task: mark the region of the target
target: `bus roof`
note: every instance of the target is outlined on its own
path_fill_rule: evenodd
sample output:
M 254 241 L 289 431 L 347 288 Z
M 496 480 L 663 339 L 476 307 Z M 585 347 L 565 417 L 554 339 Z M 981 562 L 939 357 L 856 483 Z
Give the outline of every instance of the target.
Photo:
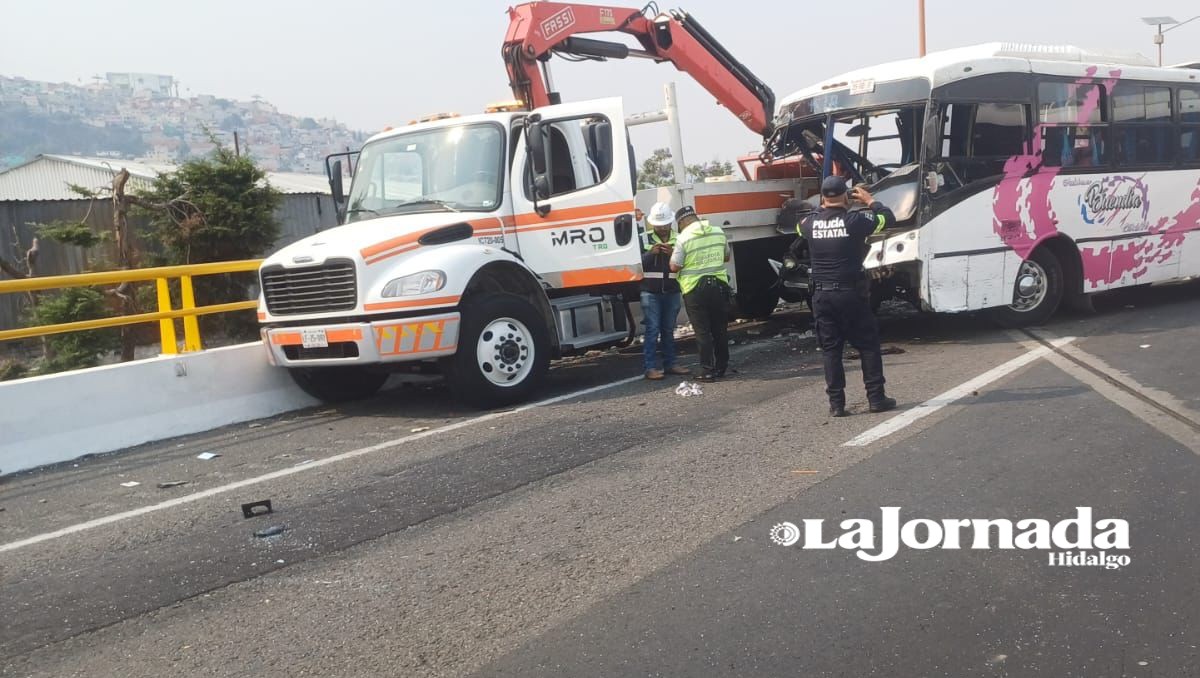
M 782 100 L 779 110 L 784 111 L 797 101 L 852 88 L 855 83 L 873 83 L 925 78 L 933 88 L 956 81 L 993 73 L 1017 72 L 1082 77 L 1091 66 L 1120 66 L 1124 78 L 1165 81 L 1194 82 L 1200 79 L 1200 72 L 1191 68 L 1157 67 L 1148 58 L 1136 53 L 1095 52 L 1068 45 L 1048 45 L 994 42 L 930 53 L 923 57 L 885 63 L 845 73 L 794 93 Z

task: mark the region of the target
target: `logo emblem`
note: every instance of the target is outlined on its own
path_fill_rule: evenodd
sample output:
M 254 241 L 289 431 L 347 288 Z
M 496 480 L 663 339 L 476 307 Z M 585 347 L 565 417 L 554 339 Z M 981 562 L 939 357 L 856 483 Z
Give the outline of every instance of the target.
M 572 8 L 568 7 L 543 21 L 540 26 L 544 39 L 549 40 L 560 33 L 576 23 Z
M 799 542 L 800 538 L 800 532 L 798 527 L 794 523 L 788 522 L 782 522 L 774 525 L 771 529 L 769 534 L 771 541 L 780 546 L 792 546 Z

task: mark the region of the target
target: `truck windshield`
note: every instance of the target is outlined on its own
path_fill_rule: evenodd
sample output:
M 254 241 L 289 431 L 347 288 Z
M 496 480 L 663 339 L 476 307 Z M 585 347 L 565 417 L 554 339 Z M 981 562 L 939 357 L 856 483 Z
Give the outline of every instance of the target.
M 502 127 L 492 122 L 435 128 L 387 138 L 367 145 L 363 148 L 350 192 L 348 218 L 350 222 L 394 214 L 439 211 L 492 211 L 500 205 L 502 198 L 504 136 Z

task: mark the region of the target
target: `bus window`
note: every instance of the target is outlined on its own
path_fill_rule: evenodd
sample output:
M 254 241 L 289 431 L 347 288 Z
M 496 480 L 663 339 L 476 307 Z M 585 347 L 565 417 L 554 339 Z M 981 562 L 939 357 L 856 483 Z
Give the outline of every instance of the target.
M 1041 154 L 1043 166 L 1069 168 L 1095 168 L 1107 165 L 1107 105 L 1104 86 L 1096 84 L 1080 84 L 1068 82 L 1043 82 L 1038 85 L 1039 121 L 1042 125 L 1041 136 Z
M 1200 164 L 1200 88 L 1186 87 L 1181 87 L 1178 91 L 1181 124 L 1180 133 L 1180 148 L 1181 160 L 1186 164 Z
M 941 159 L 949 163 L 955 171 L 951 178 L 967 183 L 1001 174 L 1006 160 L 1025 152 L 1028 106 L 1021 104 L 983 102 L 975 104 L 947 104 L 941 108 L 942 132 Z
M 1149 86 L 1133 83 L 1119 83 L 1113 89 L 1112 97 L 1113 107 L 1113 140 L 1115 156 L 1119 166 L 1142 165 L 1166 165 L 1172 163 L 1174 158 L 1173 130 L 1171 124 L 1171 93 L 1168 87 Z

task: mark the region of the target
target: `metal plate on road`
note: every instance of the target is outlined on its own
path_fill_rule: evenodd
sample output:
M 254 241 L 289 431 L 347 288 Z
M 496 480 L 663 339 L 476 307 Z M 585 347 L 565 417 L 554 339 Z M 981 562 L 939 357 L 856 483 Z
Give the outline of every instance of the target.
M 302 348 L 323 348 L 328 347 L 328 342 L 326 330 L 322 329 L 301 329 Z

